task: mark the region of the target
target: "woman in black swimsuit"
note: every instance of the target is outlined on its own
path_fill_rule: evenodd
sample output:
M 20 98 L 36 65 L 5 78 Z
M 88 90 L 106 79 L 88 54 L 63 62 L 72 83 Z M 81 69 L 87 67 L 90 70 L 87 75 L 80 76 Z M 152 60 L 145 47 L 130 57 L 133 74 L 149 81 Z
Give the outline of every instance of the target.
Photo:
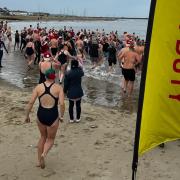
M 55 58 L 57 62 L 58 61 L 60 63 L 59 78 L 59 83 L 62 84 L 65 72 L 66 72 L 66 70 L 69 60 L 69 58 L 74 59 L 76 59 L 76 57 L 70 55 L 70 53 L 69 53 L 67 44 L 64 44 L 63 47 L 64 48 L 60 50 Z
M 37 98 L 39 99 L 39 107 L 37 113 L 38 120 L 37 122 L 39 130 L 41 135 L 40 139 L 38 143 L 38 167 L 45 168 L 45 164 L 44 159 L 51 148 L 52 148 L 58 127 L 59 127 L 59 120 L 63 121 L 64 112 L 65 110 L 64 99 L 64 95 L 63 90 L 61 86 L 55 83 L 55 72 L 54 70 L 50 68 L 45 72 L 46 80 L 45 82 L 38 85 L 36 87 L 33 92 L 31 99 L 28 104 L 27 109 L 27 113 L 25 121 L 27 123 L 31 122 L 30 121 L 29 115 L 32 108 Z M 60 105 L 60 115 L 62 116 L 59 116 L 58 107 L 58 101 Z
M 27 39 L 27 46 L 26 44 L 25 54 L 27 58 L 28 64 L 28 70 L 32 69 L 31 64 L 34 62 L 35 58 L 35 48 L 34 43 L 32 38 L 31 37 L 28 41 Z

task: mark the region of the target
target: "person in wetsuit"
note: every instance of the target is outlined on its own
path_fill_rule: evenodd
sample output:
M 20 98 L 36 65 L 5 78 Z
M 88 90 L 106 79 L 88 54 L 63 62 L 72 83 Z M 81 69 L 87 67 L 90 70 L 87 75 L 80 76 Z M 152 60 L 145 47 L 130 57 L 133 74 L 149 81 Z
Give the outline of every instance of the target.
M 108 49 L 108 57 L 109 71 L 111 73 L 113 69 L 113 66 L 115 66 L 117 61 L 116 56 L 116 50 L 114 42 L 112 41 L 109 46 Z
M 42 168 L 43 170 L 45 167 L 45 160 L 44 160 L 47 154 L 52 147 L 53 146 L 56 135 L 59 125 L 59 121 L 63 121 L 64 112 L 65 110 L 64 99 L 64 95 L 62 87 L 58 84 L 55 83 L 55 72 L 54 70 L 50 68 L 45 72 L 46 80 L 45 82 L 38 85 L 37 85 L 33 91 L 32 96 L 27 106 L 27 109 L 25 121 L 26 123 L 30 123 L 30 119 L 29 115 L 34 104 L 37 98 L 39 99 L 39 107 L 37 112 L 37 116 L 38 118 L 37 123 L 41 136 L 38 143 L 38 164 L 37 166 Z M 60 115 L 59 117 L 58 106 L 58 101 L 60 105 Z
M 18 30 L 16 30 L 15 37 L 14 52 L 17 45 L 18 50 L 19 48 L 20 36 Z
M 93 36 L 89 42 L 89 52 L 90 58 L 92 62 L 92 69 L 96 68 L 98 66 L 99 52 L 99 47 L 98 42 L 95 36 L 93 34 Z
M 41 59 L 41 43 L 40 39 L 38 39 L 34 42 L 36 55 L 34 62 L 35 65 L 37 61 L 39 63 Z
M 26 40 L 27 32 L 24 30 L 22 30 L 21 35 L 21 42 L 20 47 L 21 53 L 23 51 L 26 46 Z
M 8 51 L 3 41 L 2 42 L 2 37 L 0 35 L 0 68 L 4 67 L 2 65 L 3 49 L 5 49 L 5 50 L 8 54 Z

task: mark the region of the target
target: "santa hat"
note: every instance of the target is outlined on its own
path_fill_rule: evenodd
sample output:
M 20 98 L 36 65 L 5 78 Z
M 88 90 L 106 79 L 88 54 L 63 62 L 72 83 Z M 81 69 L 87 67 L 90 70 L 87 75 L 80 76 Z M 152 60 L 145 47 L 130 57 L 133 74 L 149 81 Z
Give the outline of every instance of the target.
M 51 58 L 51 54 L 48 52 L 47 52 L 43 54 L 43 58 L 45 61 L 49 61 Z

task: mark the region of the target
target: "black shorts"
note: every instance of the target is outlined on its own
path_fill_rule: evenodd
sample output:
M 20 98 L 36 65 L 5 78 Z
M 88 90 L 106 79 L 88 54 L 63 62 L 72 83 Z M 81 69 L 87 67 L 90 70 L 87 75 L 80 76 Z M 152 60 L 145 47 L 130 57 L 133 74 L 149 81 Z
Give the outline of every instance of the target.
M 19 43 L 21 41 L 19 39 L 15 39 L 15 43 Z
M 112 64 L 116 65 L 117 59 L 115 58 L 108 58 L 109 67 L 110 66 L 112 66 Z
M 133 69 L 126 69 L 122 68 L 122 73 L 126 81 L 135 81 L 135 70 Z

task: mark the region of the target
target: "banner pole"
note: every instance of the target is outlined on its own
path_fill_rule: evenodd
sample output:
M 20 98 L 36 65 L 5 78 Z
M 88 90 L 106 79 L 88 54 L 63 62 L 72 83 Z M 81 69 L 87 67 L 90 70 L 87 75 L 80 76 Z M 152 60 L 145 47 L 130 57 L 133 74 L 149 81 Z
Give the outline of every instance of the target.
M 142 112 L 144 97 L 145 85 L 146 81 L 146 77 L 148 62 L 150 46 L 151 39 L 152 33 L 153 24 L 155 11 L 156 4 L 156 0 L 151 0 L 150 10 L 149 17 L 147 32 L 146 39 L 145 49 L 143 67 L 141 77 L 140 90 L 139 95 L 138 108 L 136 124 L 135 138 L 134 145 L 134 149 L 132 165 L 132 180 L 134 180 L 136 179 L 136 175 L 138 163 L 138 158 L 139 144 L 140 136 L 141 122 Z

